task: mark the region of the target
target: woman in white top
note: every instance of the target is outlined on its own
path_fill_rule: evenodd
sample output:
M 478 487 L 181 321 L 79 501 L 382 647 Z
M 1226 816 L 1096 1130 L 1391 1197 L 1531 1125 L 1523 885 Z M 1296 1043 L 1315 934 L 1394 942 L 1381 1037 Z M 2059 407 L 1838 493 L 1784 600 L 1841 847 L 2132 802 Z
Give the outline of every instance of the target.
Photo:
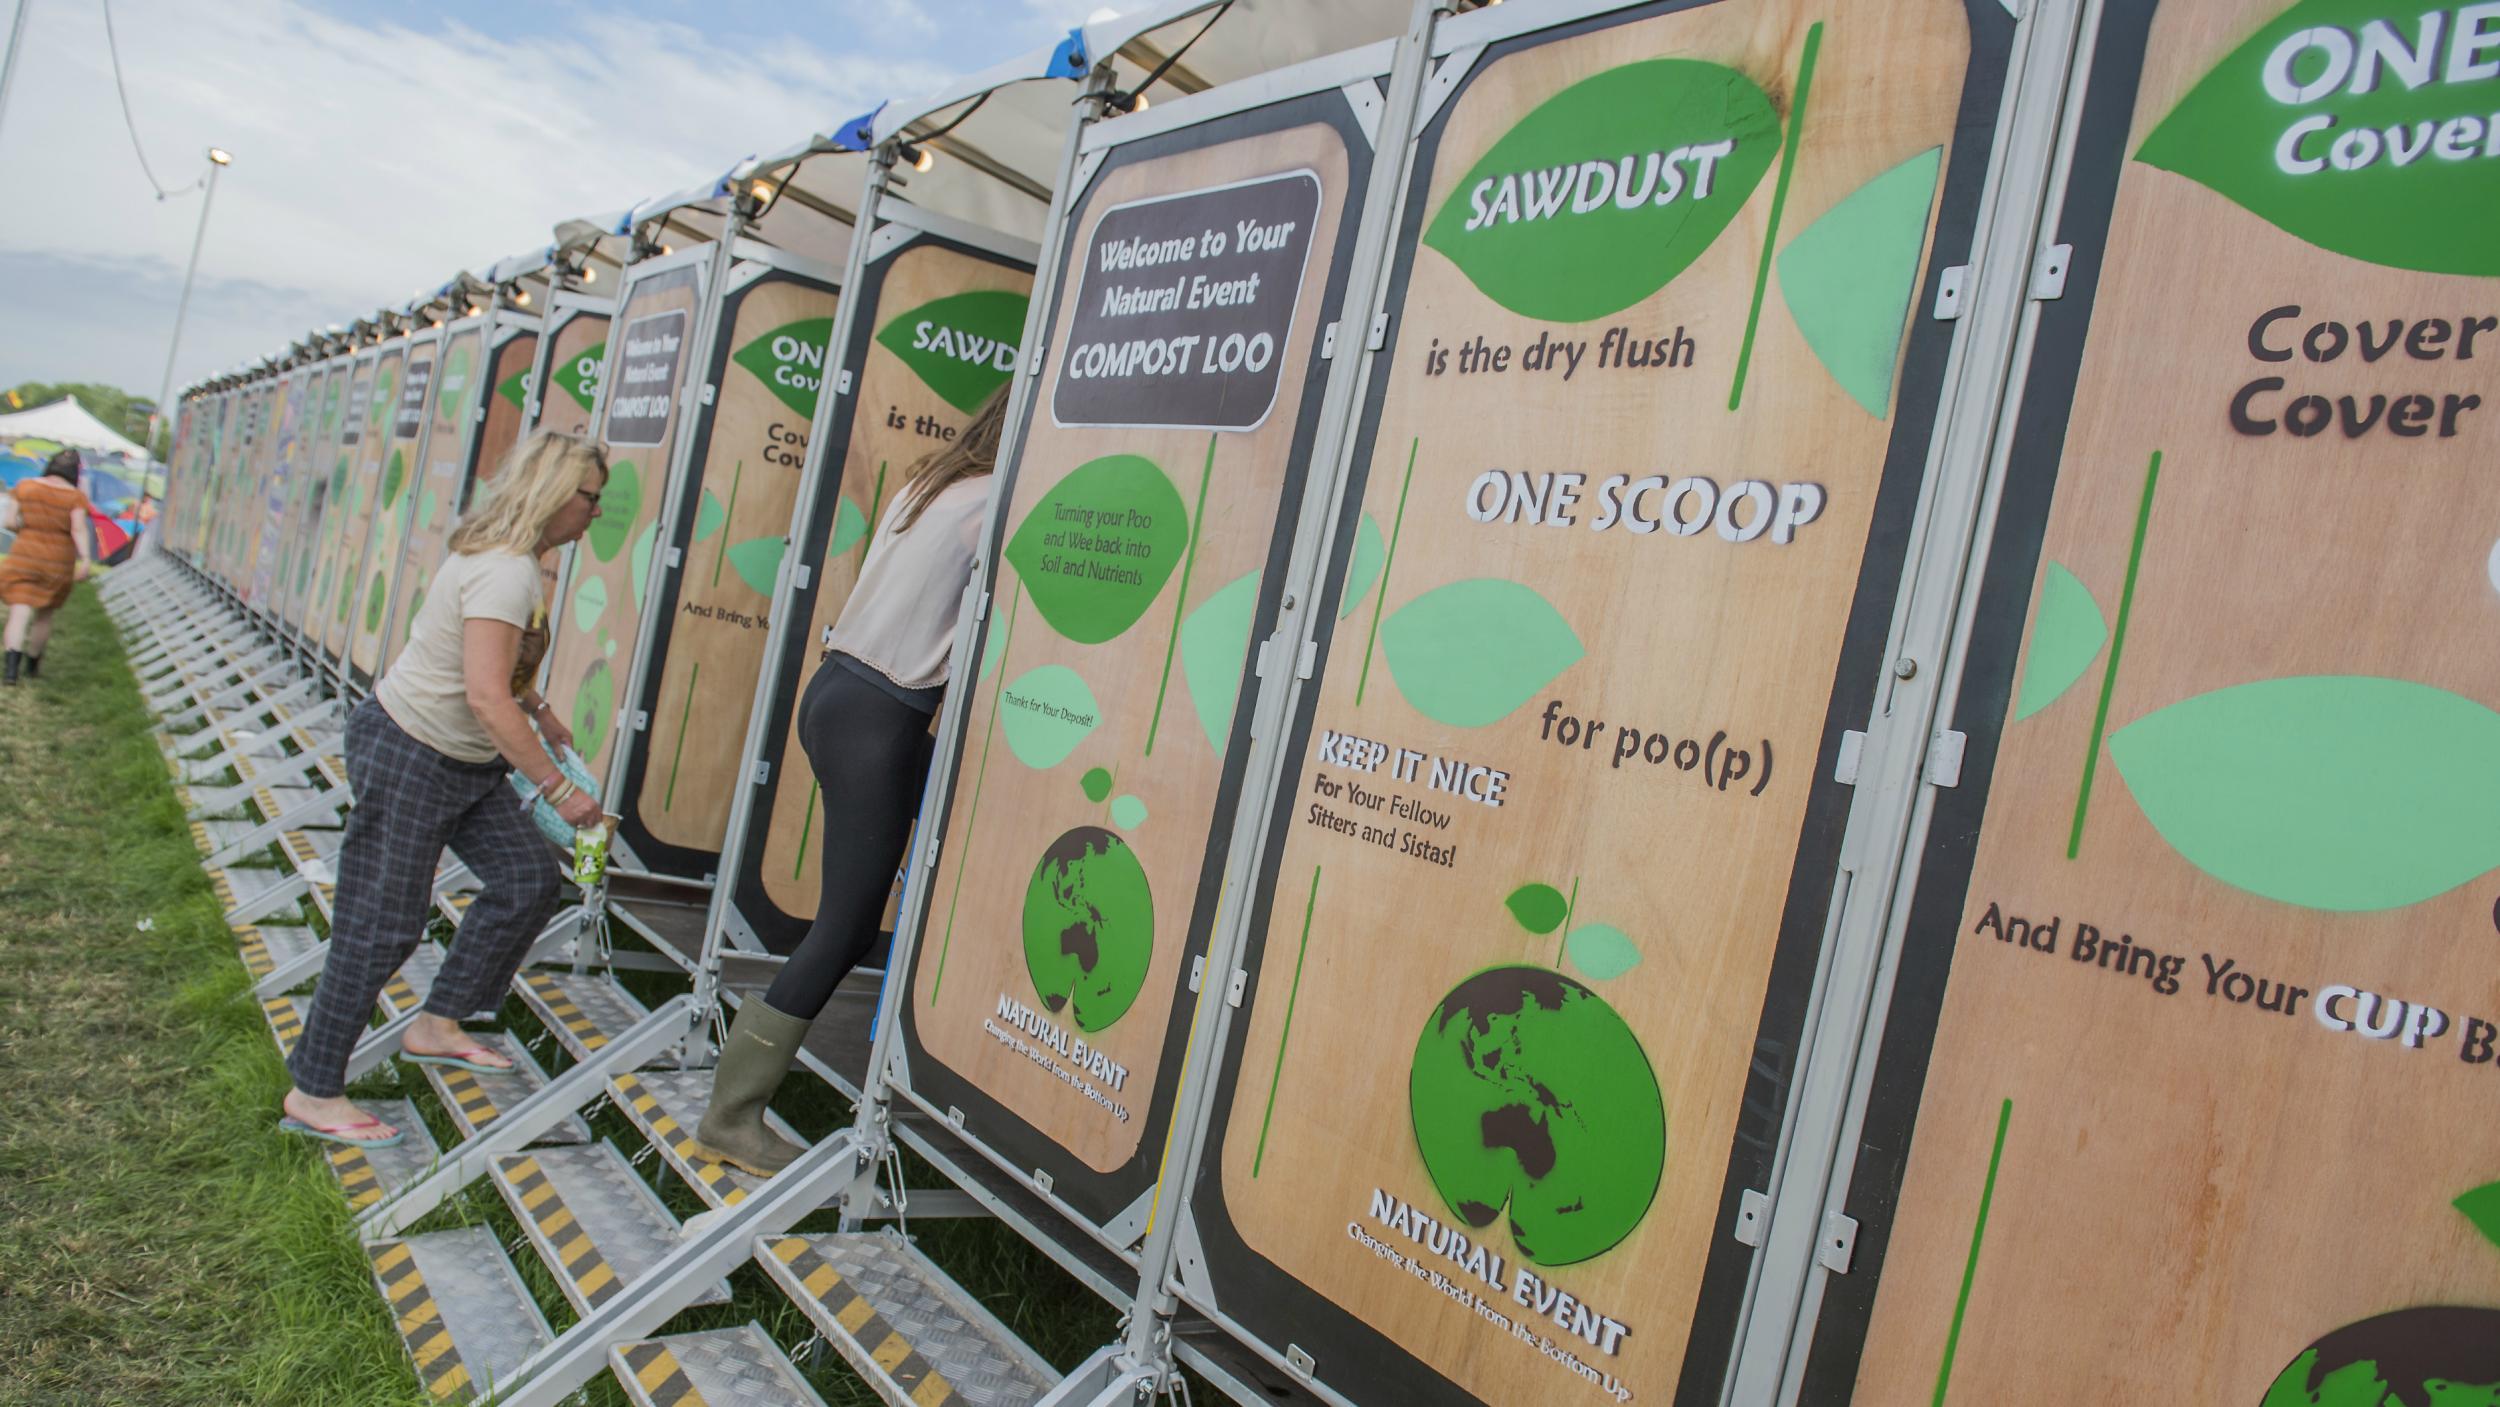
M 931 760 L 930 723 L 947 681 L 962 597 L 978 554 L 1004 416 L 1003 389 L 979 412 L 953 445 L 919 462 L 875 532 L 856 584 L 830 636 L 828 655 L 807 686 L 797 708 L 798 734 L 825 798 L 820 902 L 810 931 L 762 996 L 744 1003 L 721 1051 L 713 1091 L 696 1139 L 712 1156 L 765 1176 L 777 1172 L 800 1151 L 763 1124 L 764 1108 L 794 1059 L 813 1020 L 872 944 L 906 844 Z
M 412 953 L 426 928 L 435 872 L 448 847 L 483 881 L 420 1013 L 400 1038 L 406 1058 L 489 1074 L 509 1070 L 512 1062 L 464 1033 L 460 1020 L 497 1007 L 528 947 L 558 907 L 558 859 L 514 800 L 504 775 L 516 767 L 578 828 L 601 819 L 597 802 L 565 780 L 546 748 L 569 745 L 570 734 L 528 684 L 546 642 L 540 554 L 579 538 L 596 517 L 608 472 L 602 452 L 575 436 L 542 432 L 514 451 L 484 497 L 449 537 L 451 554 L 430 584 L 402 651 L 347 725 L 345 760 L 354 798 L 339 856 L 329 949 L 308 1017 L 287 1062 L 295 1086 L 285 1097 L 281 1129 L 355 1147 L 389 1146 L 404 1134 L 343 1098 L 344 1072 L 382 988 Z

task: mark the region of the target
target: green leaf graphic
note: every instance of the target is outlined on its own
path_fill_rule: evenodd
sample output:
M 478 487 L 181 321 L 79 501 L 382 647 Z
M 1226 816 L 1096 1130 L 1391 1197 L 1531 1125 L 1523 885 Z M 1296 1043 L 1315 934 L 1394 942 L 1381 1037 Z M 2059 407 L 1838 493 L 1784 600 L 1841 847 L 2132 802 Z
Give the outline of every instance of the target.
M 1457 581 L 1424 593 L 1389 615 L 1380 628 L 1381 648 L 1392 677 L 1409 704 L 1428 717 L 1453 727 L 1482 727 L 1505 717 L 1584 655 L 1583 646 L 1567 621 L 1537 592 L 1521 584 L 1496 577 Z
M 1518 922 L 1530 932 L 1540 935 L 1550 933 L 1562 924 L 1567 914 L 1568 904 L 1564 895 L 1554 887 L 1540 882 L 1532 882 L 1516 889 L 1505 901 L 1506 906 Z
M 1378 578 L 1386 555 L 1384 539 L 1379 524 L 1369 512 L 1361 514 L 1352 557 L 1348 564 L 1338 615 L 1341 620 L 1348 618 L 1367 597 Z
M 1133 831 L 1142 826 L 1148 815 L 1148 809 L 1142 799 L 1132 794 L 1124 794 L 1113 801 L 1110 813 L 1114 824 L 1127 831 Z
M 1629 938 L 1618 929 L 1603 923 L 1574 927 L 1565 939 L 1565 948 L 1570 961 L 1585 974 L 1599 980 L 1611 979 L 1629 971 L 1640 963 L 1641 955 Z
M 2477 1188 L 2459 1196 L 2453 1203 L 2495 1247 L 2500 1247 L 2500 1181 Z
M 1100 722 L 1101 708 L 1086 681 L 1069 666 L 1043 665 L 1006 684 L 1000 692 L 998 706 L 1001 727 L 1012 753 L 1026 766 L 1045 771 L 1063 762 Z
M 565 392 L 586 415 L 594 410 L 605 358 L 605 345 L 603 341 L 587 348 L 573 358 L 556 368 L 551 378 L 557 387 Z
M 1095 767 L 1086 772 L 1080 782 L 1081 788 L 1088 800 L 1099 803 L 1105 800 L 1109 795 L 1113 780 L 1112 773 L 1101 767 Z
M 1422 241 L 1451 259 L 1485 297 L 1522 316 L 1575 324 L 1619 312 L 1657 292 L 1707 250 L 1746 202 L 1776 157 L 1781 143 L 1780 119 L 1763 89 L 1735 69 L 1695 60 L 1654 58 L 1603 71 L 1558 92 L 1513 126 L 1459 179 Z
M 572 617 L 575 629 L 586 634 L 596 628 L 608 605 L 608 591 L 604 578 L 589 572 L 582 572 L 572 601 Z
M 840 556 L 867 536 L 868 526 L 862 510 L 850 496 L 844 495 L 838 498 L 836 518 L 826 555 L 829 559 Z
M 376 570 L 371 577 L 363 623 L 363 632 L 370 634 L 379 630 L 387 603 L 387 581 L 385 572 Z
M 824 370 L 825 355 L 832 324 L 831 316 L 797 320 L 762 334 L 735 353 L 732 359 L 766 386 L 775 397 L 802 419 L 812 419 Z
M 985 633 L 977 678 L 986 680 L 995 668 L 1006 643 L 1006 631 L 994 623 Z
M 1063 637 L 1095 645 L 1120 636 L 1144 614 L 1178 565 L 1189 538 L 1186 506 L 1165 472 L 1143 456 L 1116 453 L 1081 465 L 1041 496 L 1008 543 L 1006 554 L 1043 619 Z
M 506 401 L 517 410 L 525 410 L 529 375 L 529 371 L 526 367 L 507 378 L 496 387 L 495 394 Z
M 2109 752 L 2147 818 L 2172 848 L 2215 879 L 2281 902 L 2327 911 L 2362 912 L 2402 907 L 2436 896 L 2500 864 L 2500 716 L 2476 701 L 2420 683 L 2366 676 L 2299 676 L 2234 686 L 2187 699 L 2145 717 L 2110 735 Z
M 417 522 L 420 530 L 430 531 L 434 528 L 440 505 L 439 495 L 435 488 L 428 484 L 420 496 L 417 509 Z
M 572 720 L 576 749 L 586 761 L 595 763 L 599 758 L 606 742 L 615 704 L 615 682 L 612 669 L 606 660 L 597 660 L 590 665 L 576 694 Z
M 396 505 L 407 480 L 407 473 L 404 451 L 394 448 L 389 455 L 383 480 L 381 510 L 386 513 L 390 512 Z
M 879 330 L 875 340 L 897 356 L 935 393 L 962 412 L 973 412 L 1012 375 L 1029 301 L 1026 295 L 1004 290 L 981 290 L 942 297 L 898 315 Z
M 725 507 L 717 495 L 707 488 L 701 492 L 694 529 L 694 541 L 699 542 L 705 541 L 722 527 L 726 517 Z
M 465 335 L 450 347 L 437 371 L 437 418 L 442 425 L 456 427 L 464 424 L 474 408 L 476 385 L 471 373 L 474 357 L 472 336 Z
M 648 603 L 648 578 L 656 541 L 657 521 L 645 525 L 635 539 L 629 555 L 634 602 L 637 609 Z
M 1097 1032 L 1117 1022 L 1139 995 L 1152 958 L 1155 918 L 1150 886 L 1143 866 L 1126 840 L 1098 826 L 1080 826 L 1061 835 L 1041 856 L 1029 880 L 1021 916 L 1021 930 L 1028 973 L 1046 1010 L 1067 1015 L 1085 1032 Z
M 1182 623 L 1179 642 L 1182 670 L 1195 711 L 1212 748 L 1221 756 L 1229 739 L 1258 598 L 1261 573 L 1255 570 L 1222 587 L 1203 601 Z
M 2038 600 L 2014 718 L 2026 719 L 2054 702 L 2089 670 L 2109 636 L 2107 623 L 2088 589 L 2062 565 L 2053 561 L 2046 568 Z
M 2500 190 L 2487 147 L 2496 100 L 2486 47 L 2480 73 L 2472 75 L 2458 8 L 2412 0 L 2300 0 L 2253 34 L 2196 84 L 2144 142 L 2135 159 L 2197 181 L 2300 240 L 2369 263 L 2430 273 L 2500 276 Z
M 759 596 L 770 597 L 773 593 L 777 571 L 786 549 L 786 540 L 777 536 L 750 539 L 730 546 L 727 552 L 728 563 L 746 585 Z
M 600 500 L 600 516 L 591 523 L 585 535 L 593 554 L 602 562 L 613 561 L 625 545 L 640 510 L 642 497 L 641 475 L 635 460 L 621 459 L 611 463 L 609 477 Z
M 1819 362 L 1862 408 L 1880 419 L 1888 413 L 1903 331 L 1914 295 L 1932 200 L 1941 165 L 1941 148 L 1933 148 L 1896 166 L 1845 197 L 1788 244 L 1776 257 L 1782 298 Z

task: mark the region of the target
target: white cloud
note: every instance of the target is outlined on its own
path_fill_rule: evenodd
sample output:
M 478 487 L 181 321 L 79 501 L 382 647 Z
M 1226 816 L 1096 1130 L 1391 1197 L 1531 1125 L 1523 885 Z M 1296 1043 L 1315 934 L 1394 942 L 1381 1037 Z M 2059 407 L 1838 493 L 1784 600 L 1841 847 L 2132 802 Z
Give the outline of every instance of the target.
M 638 19 L 586 23 L 575 36 L 506 44 L 455 25 L 424 32 L 393 23 L 336 18 L 300 0 L 121 0 L 114 11 L 138 124 L 162 179 L 180 185 L 198 173 L 207 144 L 231 148 L 236 163 L 221 177 L 178 383 L 278 348 L 316 323 L 349 319 L 438 286 L 455 272 L 546 243 L 555 220 L 606 210 L 716 175 L 745 155 L 786 146 L 863 110 L 885 95 L 934 88 L 952 67 L 820 50 L 798 39 L 733 51 L 686 24 Z M 1 258 L 12 271 L 42 268 L 71 289 L 0 282 L 0 370 L 24 376 L 100 378 L 153 392 L 200 197 L 158 203 L 138 173 L 115 101 L 100 15 L 85 5 L 38 5 L 0 141 Z M 233 347 L 235 301 L 256 295 L 283 324 L 249 348 Z M 63 306 L 91 306 L 111 324 L 67 330 L 54 321 Z M 884 16 L 896 32 L 926 21 L 916 9 L 897 5 Z M 210 288 L 228 299 L 220 318 L 203 318 Z M 77 349 L 76 364 L 47 359 L 44 348 Z M 161 312 L 132 295 L 163 288 Z

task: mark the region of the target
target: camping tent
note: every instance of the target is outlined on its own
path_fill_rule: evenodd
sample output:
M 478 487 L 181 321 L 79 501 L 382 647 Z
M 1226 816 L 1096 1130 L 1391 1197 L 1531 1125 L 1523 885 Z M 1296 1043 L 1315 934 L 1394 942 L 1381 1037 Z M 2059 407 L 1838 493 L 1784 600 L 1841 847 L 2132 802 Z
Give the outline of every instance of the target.
M 106 453 L 116 453 L 135 459 L 145 459 L 145 451 L 139 444 L 114 431 L 87 411 L 74 397 L 66 397 L 27 411 L 0 415 L 0 441 L 35 437 L 62 445 Z

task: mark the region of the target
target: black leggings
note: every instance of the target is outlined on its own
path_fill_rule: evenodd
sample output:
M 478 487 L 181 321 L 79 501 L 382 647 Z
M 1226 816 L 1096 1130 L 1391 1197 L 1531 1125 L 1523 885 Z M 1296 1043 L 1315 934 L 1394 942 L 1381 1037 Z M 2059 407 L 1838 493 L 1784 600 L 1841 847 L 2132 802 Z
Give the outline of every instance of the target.
M 903 856 L 932 756 L 929 716 L 865 680 L 838 659 L 828 658 L 807 686 L 798 708 L 798 735 L 819 783 L 823 813 L 821 895 L 814 924 L 763 996 L 772 1010 L 811 1021 L 876 940 L 884 907 Z

